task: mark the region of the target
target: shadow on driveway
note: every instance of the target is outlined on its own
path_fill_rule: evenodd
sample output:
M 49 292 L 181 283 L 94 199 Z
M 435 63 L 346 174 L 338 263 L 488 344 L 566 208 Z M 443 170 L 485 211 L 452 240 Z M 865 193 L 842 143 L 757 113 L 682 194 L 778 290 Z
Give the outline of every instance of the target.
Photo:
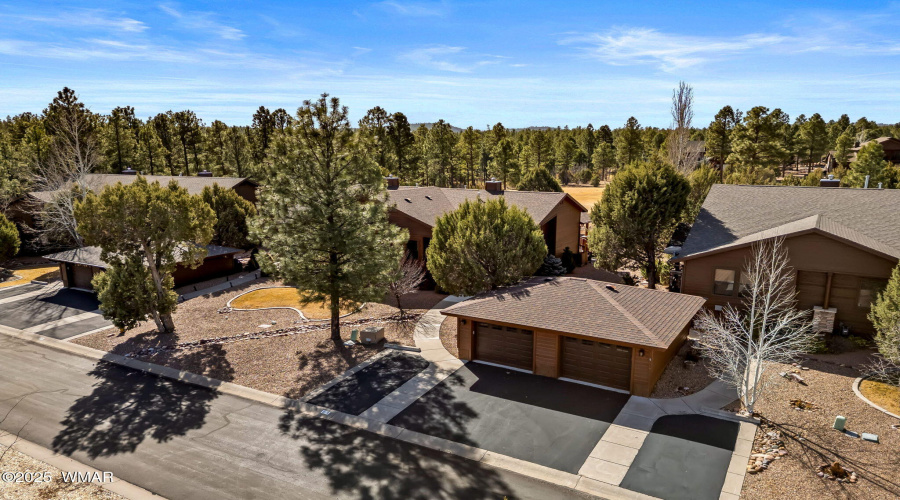
M 635 458 L 620 486 L 624 488 L 660 498 L 693 500 L 716 499 L 720 497 L 739 431 L 739 423 L 702 415 L 669 415 L 658 418 Z
M 481 448 L 571 473 L 577 472 L 630 396 L 626 394 L 476 363 L 468 363 L 391 420 L 391 424 L 422 433 Z
M 62 424 L 65 428 L 53 438 L 52 448 L 55 452 L 68 455 L 83 451 L 92 459 L 124 453 L 132 453 L 147 438 L 163 443 L 174 437 L 185 435 L 188 431 L 201 428 L 210 409 L 210 402 L 220 395 L 216 391 L 159 377 L 101 360 L 89 374 L 98 379 L 91 394 L 80 398 L 69 408 Z M 218 349 L 203 349 L 187 355 L 201 357 L 200 363 L 212 367 L 218 375 L 233 378 L 233 372 L 219 345 Z

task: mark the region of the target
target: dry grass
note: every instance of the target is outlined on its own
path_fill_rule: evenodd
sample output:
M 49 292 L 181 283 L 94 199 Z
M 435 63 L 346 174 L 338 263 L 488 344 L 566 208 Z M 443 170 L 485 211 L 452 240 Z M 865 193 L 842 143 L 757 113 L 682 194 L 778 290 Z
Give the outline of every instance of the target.
M 124 498 L 103 488 L 96 484 L 88 483 L 66 483 L 61 481 L 61 470 L 13 449 L 6 452 L 0 465 L 0 471 L 25 472 L 40 474 L 49 473 L 52 479 L 49 483 L 9 483 L 0 481 L 0 499 L 33 500 L 45 500 L 58 499 L 75 500 L 90 499 L 113 500 Z M 0 455 L 7 448 L 0 444 Z
M 788 454 L 775 462 L 768 470 L 756 475 L 746 475 L 741 498 L 756 499 L 786 498 L 816 500 L 836 498 L 873 499 L 895 499 L 900 497 L 900 479 L 896 473 L 900 468 L 900 431 L 890 428 L 897 420 L 870 406 L 854 394 L 851 386 L 860 373 L 844 359 L 829 356 L 830 360 L 811 359 L 802 363 L 810 369 L 801 372 L 809 386 L 805 386 L 778 377 L 779 383 L 769 388 L 764 400 L 758 403 L 756 409 L 782 433 Z M 838 460 L 845 467 L 856 471 L 861 480 L 855 484 L 843 484 L 816 477 L 816 468 L 820 465 Z M 847 429 L 856 432 L 866 432 L 879 434 L 880 445 L 849 437 L 831 428 L 836 415 L 847 416 Z M 796 410 L 789 405 L 790 399 L 799 399 L 816 404 L 820 408 L 810 412 Z M 792 367 L 785 365 L 773 369 L 777 372 L 787 371 Z
M 305 304 L 302 296 L 298 289 L 287 287 L 280 288 L 266 288 L 253 291 L 239 297 L 232 302 L 232 307 L 242 309 L 260 309 L 272 307 L 291 307 L 301 310 L 307 319 L 329 319 L 331 315 L 330 308 L 322 302 Z M 353 310 L 341 309 L 341 315 L 350 314 Z
M 250 340 L 178 351 L 157 353 L 140 359 L 290 397 L 299 397 L 382 350 L 383 345 L 369 346 L 358 345 L 342 350 L 335 347 L 328 329 L 294 335 Z M 267 329 L 282 328 L 301 323 L 294 311 L 283 309 L 218 313 L 230 299 L 242 292 L 263 286 L 280 285 L 275 280 L 262 279 L 228 291 L 196 298 L 180 304 L 174 316 L 176 334 L 158 334 L 152 322 L 143 324 L 119 337 L 115 328 L 77 339 L 75 343 L 120 354 L 126 354 L 152 347 L 267 330 L 261 326 L 275 321 L 277 325 Z M 400 323 L 384 323 L 386 342 L 413 346 L 414 321 Z M 446 296 L 423 290 L 404 298 L 404 306 L 411 313 L 422 313 Z M 383 318 L 398 313 L 390 300 L 382 303 L 371 303 L 343 320 L 350 321 L 366 318 Z M 353 327 L 342 327 L 342 339 L 349 339 Z
M 892 413 L 896 414 L 900 414 L 900 387 L 895 386 L 885 383 L 872 380 L 864 380 L 860 383 L 859 390 L 864 396 L 874 403 Z
M 589 209 L 602 198 L 602 194 L 606 186 L 602 183 L 599 187 L 587 186 L 564 186 L 562 190 L 570 195 L 587 208 Z
M 443 347 L 455 357 L 459 357 L 457 340 L 458 328 L 457 318 L 453 317 L 446 317 L 441 325 L 439 334 Z
M 54 281 L 60 279 L 59 274 L 59 266 L 54 266 L 41 265 L 37 266 L 30 266 L 12 270 L 14 276 L 8 280 L 0 282 L 0 288 L 24 284 L 28 283 L 33 280 L 44 281 Z

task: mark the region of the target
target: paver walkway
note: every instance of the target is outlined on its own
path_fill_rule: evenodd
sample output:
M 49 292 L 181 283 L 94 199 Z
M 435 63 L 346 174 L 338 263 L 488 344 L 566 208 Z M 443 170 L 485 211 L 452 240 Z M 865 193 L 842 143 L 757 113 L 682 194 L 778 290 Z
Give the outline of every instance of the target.
M 440 338 L 440 327 L 445 317 L 441 314 L 441 310 L 466 298 L 450 296 L 440 302 L 422 316 L 415 326 L 414 339 L 416 346 L 421 349 L 421 356 L 430 363 L 428 367 L 360 415 L 362 417 L 379 422 L 386 423 L 461 367 L 463 363 L 444 348 Z

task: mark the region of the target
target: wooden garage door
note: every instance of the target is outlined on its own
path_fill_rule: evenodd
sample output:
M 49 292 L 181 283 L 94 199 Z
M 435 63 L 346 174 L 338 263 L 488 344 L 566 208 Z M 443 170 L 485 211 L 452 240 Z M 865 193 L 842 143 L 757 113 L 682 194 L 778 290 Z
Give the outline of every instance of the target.
M 70 286 L 74 288 L 78 288 L 90 290 L 92 289 L 91 281 L 93 277 L 93 268 L 87 266 L 77 265 L 73 265 L 72 273 L 71 277 L 72 281 Z
M 479 322 L 475 326 L 475 359 L 528 370 L 532 370 L 533 364 L 533 331 Z
M 631 348 L 623 347 L 596 341 L 566 337 L 562 337 L 562 351 L 561 376 L 582 381 L 625 390 L 630 390 L 631 363 Z

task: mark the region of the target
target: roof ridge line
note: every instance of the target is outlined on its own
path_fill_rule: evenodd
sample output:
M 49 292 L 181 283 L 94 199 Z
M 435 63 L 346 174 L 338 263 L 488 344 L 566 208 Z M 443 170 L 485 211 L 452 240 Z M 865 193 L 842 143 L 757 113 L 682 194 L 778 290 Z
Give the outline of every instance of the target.
M 620 304 L 616 301 L 603 289 L 605 287 L 599 287 L 593 283 L 588 282 L 589 287 L 590 286 L 608 302 L 619 311 L 630 321 L 651 339 L 657 346 L 662 343 L 661 339 L 650 330 L 640 321 Z

